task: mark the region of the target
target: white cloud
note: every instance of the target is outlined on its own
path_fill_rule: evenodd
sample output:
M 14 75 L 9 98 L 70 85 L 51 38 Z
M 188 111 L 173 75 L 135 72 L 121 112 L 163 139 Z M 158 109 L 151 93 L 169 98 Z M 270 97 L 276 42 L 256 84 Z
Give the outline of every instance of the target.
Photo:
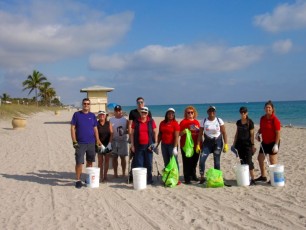
M 209 45 L 201 43 L 203 44 L 189 45 L 180 45 L 168 47 L 164 47 L 159 45 L 151 45 L 130 54 L 116 54 L 109 56 L 102 55 L 100 56 L 95 55 L 90 58 L 90 67 L 97 70 L 118 70 L 123 71 L 130 70 L 134 71 L 155 69 L 155 71 L 162 70 L 176 73 L 189 72 L 187 73 L 208 72 L 224 72 L 236 70 L 244 68 L 259 60 L 264 52 L 263 47 L 245 46 L 229 47 L 214 45 Z
M 130 27 L 133 17 L 133 13 L 129 12 L 125 12 L 112 15 L 105 15 L 95 10 L 90 10 L 76 2 L 65 1 L 65 4 L 58 2 L 44 2 L 44 4 L 34 1 L 27 5 L 20 6 L 9 12 L 0 10 L 0 67 L 11 68 L 26 66 L 39 63 L 52 62 L 61 59 L 75 57 L 86 54 L 90 52 L 103 50 L 112 46 L 126 34 Z
M 88 79 L 84 76 L 72 77 L 74 78 L 70 77 L 62 76 L 64 77 L 58 77 L 57 80 L 58 82 L 67 83 L 74 82 L 72 83 L 81 82 L 86 82 L 87 80 Z
M 306 1 L 299 0 L 294 4 L 290 5 L 286 3 L 287 4 L 282 4 L 278 6 L 274 9 L 272 13 L 267 13 L 260 15 L 254 17 L 254 24 L 260 27 L 269 32 L 278 32 L 291 30 L 303 28 L 306 28 Z
M 290 52 L 290 49 L 291 51 L 293 45 L 290 39 L 286 39 L 288 40 L 281 40 L 274 43 L 272 47 L 274 52 L 276 53 L 285 54 L 289 52 Z

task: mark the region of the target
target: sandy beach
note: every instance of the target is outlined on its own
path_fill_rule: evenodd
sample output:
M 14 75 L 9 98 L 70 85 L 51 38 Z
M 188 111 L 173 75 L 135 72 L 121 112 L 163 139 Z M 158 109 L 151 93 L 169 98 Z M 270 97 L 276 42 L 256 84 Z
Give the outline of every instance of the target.
M 78 189 L 74 187 L 75 177 L 74 168 L 75 164 L 74 155 L 70 134 L 70 121 L 74 111 L 61 111 L 60 115 L 56 116 L 51 112 L 44 112 L 33 115 L 27 119 L 27 127 L 23 130 L 13 130 L 10 120 L 0 120 L 0 144 L 1 148 L 0 177 L 0 219 L 1 229 L 147 229 L 306 229 L 306 158 L 304 154 L 306 147 L 305 137 L 306 129 L 283 127 L 281 134 L 281 145 L 279 155 L 279 163 L 285 165 L 285 187 L 275 187 L 265 183 L 247 187 L 238 187 L 233 167 L 237 161 L 234 155 L 230 152 L 223 154 L 221 158 L 221 167 L 227 182 L 232 187 L 214 188 L 205 188 L 195 183 L 191 185 L 182 184 L 174 188 L 165 188 L 157 179 L 157 169 L 154 162 L 153 173 L 156 184 L 139 191 L 133 189 L 133 184 L 126 184 L 127 178 L 113 178 L 113 170 L 109 170 L 109 182 L 100 184 L 99 188 L 86 188 Z M 235 130 L 235 123 L 226 123 L 229 146 L 232 144 Z M 157 162 L 160 173 L 163 168 L 162 155 L 155 155 L 153 160 Z M 260 175 L 257 160 L 257 152 L 253 157 L 256 175 Z M 207 169 L 213 165 L 212 156 L 207 161 Z M 162 118 L 155 118 L 157 126 Z M 180 169 L 182 169 L 181 157 L 179 152 Z M 255 146 L 259 149 L 258 141 Z M 183 178 L 180 171 L 181 181 Z

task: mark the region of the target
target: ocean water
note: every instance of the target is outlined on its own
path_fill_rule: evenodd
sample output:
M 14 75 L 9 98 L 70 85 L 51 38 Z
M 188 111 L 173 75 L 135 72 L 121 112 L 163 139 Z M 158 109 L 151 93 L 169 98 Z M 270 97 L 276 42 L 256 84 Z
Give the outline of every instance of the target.
M 276 115 L 280 120 L 282 125 L 285 126 L 301 127 L 306 128 L 306 101 L 273 101 L 274 106 L 276 111 Z M 254 123 L 258 124 L 261 116 L 265 114 L 264 107 L 265 102 L 253 102 L 245 103 L 242 102 L 238 103 L 219 103 L 211 104 L 216 107 L 217 111 L 216 116 L 222 119 L 227 122 L 235 122 L 240 119 L 239 108 L 242 106 L 246 106 L 248 109 L 249 116 L 254 122 Z M 207 108 L 210 104 L 184 104 L 162 105 L 146 105 L 149 109 L 154 117 L 164 117 L 166 111 L 170 106 L 176 110 L 176 118 L 183 118 L 184 113 L 184 109 L 189 105 L 193 106 L 197 109 L 198 113 L 197 119 L 200 120 L 207 116 L 206 112 Z M 131 109 L 135 109 L 136 105 L 134 106 L 122 106 L 123 110 L 128 113 Z

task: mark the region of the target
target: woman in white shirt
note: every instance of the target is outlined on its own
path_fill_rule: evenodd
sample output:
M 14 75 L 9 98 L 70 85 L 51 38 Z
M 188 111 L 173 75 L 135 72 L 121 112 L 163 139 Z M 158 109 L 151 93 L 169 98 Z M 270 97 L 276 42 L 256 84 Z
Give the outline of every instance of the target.
M 203 184 L 205 181 L 204 175 L 205 169 L 205 163 L 210 153 L 213 153 L 214 159 L 214 168 L 220 170 L 220 164 L 221 152 L 227 152 L 228 150 L 227 140 L 227 136 L 223 120 L 216 117 L 216 108 L 213 106 L 209 106 L 207 110 L 208 117 L 203 119 L 200 124 L 200 132 L 198 138 L 196 150 L 198 154 L 201 152 L 199 165 L 201 178 L 200 179 L 200 184 Z M 204 134 L 204 139 L 202 153 L 200 144 L 202 140 L 203 132 Z

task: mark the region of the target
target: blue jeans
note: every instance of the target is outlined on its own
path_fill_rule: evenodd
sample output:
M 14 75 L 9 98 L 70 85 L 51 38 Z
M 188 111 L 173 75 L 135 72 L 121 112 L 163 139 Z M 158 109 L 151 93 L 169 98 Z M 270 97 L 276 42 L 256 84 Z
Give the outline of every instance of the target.
M 223 142 L 222 138 L 220 138 L 213 141 L 204 141 L 203 145 L 203 149 L 200 155 L 199 168 L 200 166 L 200 175 L 203 176 L 205 171 L 205 163 L 209 155 L 209 154 L 213 153 L 214 161 L 214 168 L 220 170 L 220 164 L 221 154 L 223 147 Z
M 170 144 L 165 144 L 161 143 L 162 156 L 163 156 L 164 163 L 164 167 L 166 167 L 170 161 L 171 158 L 173 154 L 174 145 Z M 176 161 L 178 169 L 179 171 L 179 168 L 177 156 L 175 156 Z
M 147 183 L 151 183 L 153 181 L 152 176 L 152 170 L 153 152 L 149 150 L 148 149 L 149 145 L 138 145 L 135 150 L 135 154 L 134 158 L 135 158 L 134 164 L 135 168 L 140 167 L 148 168 L 147 169 Z

